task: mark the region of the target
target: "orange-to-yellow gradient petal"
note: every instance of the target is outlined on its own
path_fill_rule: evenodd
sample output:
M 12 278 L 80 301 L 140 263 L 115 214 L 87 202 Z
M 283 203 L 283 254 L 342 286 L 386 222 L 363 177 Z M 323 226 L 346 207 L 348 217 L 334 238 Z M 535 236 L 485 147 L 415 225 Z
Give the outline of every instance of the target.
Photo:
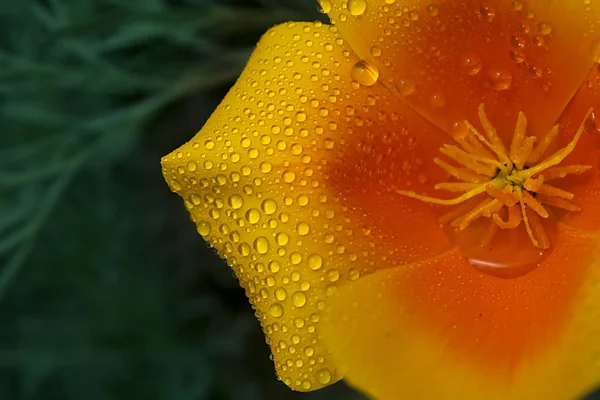
M 551 128 L 591 68 L 594 59 L 600 58 L 600 46 L 597 33 L 600 26 L 600 5 L 597 1 L 537 0 L 405 0 L 321 0 L 322 7 L 358 55 L 376 67 L 387 86 L 399 94 L 423 115 L 446 131 L 460 133 L 465 128 L 459 123 L 465 119 L 474 120 L 476 108 L 483 101 L 488 107 L 490 118 L 499 121 L 499 132 L 511 132 L 518 111 L 524 111 L 530 123 L 530 132 L 537 135 Z
M 241 77 L 203 128 L 192 140 L 162 159 L 163 173 L 172 190 L 181 196 L 200 234 L 215 247 L 236 273 L 253 306 L 271 347 L 278 376 L 295 390 L 313 390 L 341 379 L 341 375 L 327 348 L 321 341 L 320 324 L 330 296 L 343 284 L 375 270 L 425 259 L 438 254 L 449 247 L 449 241 L 427 206 L 391 193 L 397 187 L 423 188 L 422 165 L 443 142 L 445 135 L 401 102 L 377 80 L 362 85 L 353 81 L 351 71 L 359 61 L 334 28 L 317 23 L 291 23 L 273 28 L 262 38 Z M 433 173 L 427 178 L 444 180 Z
M 379 399 L 564 399 L 576 399 L 600 384 L 600 259 L 596 250 L 597 236 L 564 226 L 559 227 L 557 244 L 543 264 L 528 275 L 513 279 L 503 279 L 479 273 L 455 249 L 427 261 L 409 266 L 379 271 L 341 289 L 327 312 L 323 334 L 350 383 Z

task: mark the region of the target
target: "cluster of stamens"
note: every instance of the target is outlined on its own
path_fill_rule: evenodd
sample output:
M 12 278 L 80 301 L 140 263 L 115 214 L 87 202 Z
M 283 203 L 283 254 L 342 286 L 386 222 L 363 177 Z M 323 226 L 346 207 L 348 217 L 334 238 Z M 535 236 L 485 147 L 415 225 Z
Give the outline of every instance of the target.
M 523 112 L 519 113 L 510 148 L 506 149 L 505 145 L 486 115 L 483 104 L 478 107 L 479 119 L 486 135 L 481 133 L 467 121 L 463 121 L 469 132 L 465 137 L 455 138 L 458 145 L 445 145 L 439 150 L 460 166 L 455 166 L 435 157 L 434 162 L 456 179 L 435 185 L 435 189 L 464 194 L 452 199 L 442 199 L 420 195 L 412 191 L 397 190 L 397 193 L 429 203 L 458 207 L 440 218 L 440 223 L 449 224 L 456 229 L 464 230 L 480 218 L 486 218 L 490 220 L 486 233 L 482 239 L 482 244 L 489 244 L 498 229 L 515 229 L 523 222 L 528 236 L 535 247 L 545 249 L 550 248 L 550 242 L 539 219 L 550 217 L 546 207 L 550 206 L 570 211 L 580 211 L 579 207 L 569 201 L 574 198 L 574 194 L 547 183 L 571 174 L 581 174 L 592 167 L 585 165 L 558 166 L 574 149 L 584 130 L 583 122 L 569 144 L 549 156 L 543 158 L 560 132 L 557 124 L 541 138 L 526 135 L 527 120 Z M 589 109 L 584 121 L 590 116 L 593 109 Z

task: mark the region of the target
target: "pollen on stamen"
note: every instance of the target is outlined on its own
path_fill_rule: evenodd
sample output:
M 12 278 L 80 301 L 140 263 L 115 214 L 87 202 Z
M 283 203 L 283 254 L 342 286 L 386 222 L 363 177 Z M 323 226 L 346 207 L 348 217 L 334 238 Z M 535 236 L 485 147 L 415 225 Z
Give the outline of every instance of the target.
M 537 250 L 537 254 L 551 247 L 550 239 L 544 227 L 552 214 L 552 208 L 575 212 L 581 209 L 571 202 L 575 195 L 546 182 L 564 178 L 570 175 L 579 175 L 590 169 L 589 165 L 560 165 L 574 149 L 585 129 L 585 122 L 593 112 L 590 108 L 570 143 L 552 154 L 547 154 L 552 144 L 558 136 L 559 126 L 555 126 L 542 137 L 527 136 L 527 118 L 523 113 L 519 113 L 510 146 L 506 146 L 494 126 L 486 116 L 484 105 L 478 107 L 478 113 L 483 132 L 474 127 L 469 121 L 463 121 L 469 132 L 455 140 L 458 145 L 446 145 L 439 150 L 453 163 L 437 158 L 433 161 L 451 176 L 451 181 L 440 183 L 434 186 L 435 189 L 462 194 L 454 198 L 448 199 L 424 196 L 411 191 L 397 190 L 398 194 L 433 204 L 456 207 L 441 217 L 439 222 L 454 229 L 455 233 L 466 232 L 476 223 L 480 232 L 469 239 L 476 238 L 478 247 L 494 248 L 496 236 L 503 231 L 511 230 L 525 232 L 530 248 Z M 524 243 L 511 234 L 514 246 L 522 248 Z M 478 221 L 489 220 L 484 224 Z

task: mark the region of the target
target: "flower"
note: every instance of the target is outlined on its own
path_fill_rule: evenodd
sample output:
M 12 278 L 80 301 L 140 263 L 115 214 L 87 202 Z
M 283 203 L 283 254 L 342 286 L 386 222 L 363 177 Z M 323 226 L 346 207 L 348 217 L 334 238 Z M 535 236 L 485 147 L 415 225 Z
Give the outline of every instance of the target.
M 241 77 L 200 132 L 192 140 L 162 159 L 163 173 L 171 189 L 182 197 L 200 234 L 214 246 L 234 270 L 255 309 L 272 350 L 278 376 L 294 390 L 313 390 L 344 378 L 375 398 L 569 399 L 581 396 L 600 383 L 600 266 L 597 243 L 600 224 L 599 133 L 594 108 L 600 109 L 599 73 L 595 63 L 600 61 L 600 1 L 476 0 L 410 1 L 388 0 L 321 0 L 321 6 L 334 24 L 290 23 L 273 28 L 262 38 Z

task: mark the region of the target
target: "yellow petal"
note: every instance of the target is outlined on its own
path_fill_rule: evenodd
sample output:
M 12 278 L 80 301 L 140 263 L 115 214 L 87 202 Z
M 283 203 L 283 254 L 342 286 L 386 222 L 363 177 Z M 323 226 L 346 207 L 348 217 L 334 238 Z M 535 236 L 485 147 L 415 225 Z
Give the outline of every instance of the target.
M 353 78 L 362 73 L 371 73 L 350 50 L 334 28 L 317 23 L 290 23 L 273 28 L 262 38 L 241 77 L 203 128 L 192 140 L 162 159 L 163 173 L 172 190 L 181 196 L 200 234 L 215 247 L 235 272 L 254 307 L 272 350 L 278 376 L 295 390 L 313 390 L 342 378 L 327 348 L 320 339 L 321 314 L 329 298 L 341 284 L 377 269 L 430 257 L 448 246 L 448 240 L 427 205 L 394 194 L 394 188 L 411 187 L 420 190 L 423 185 L 422 164 L 442 143 L 443 134 L 397 100 L 377 79 L 359 84 Z M 437 179 L 435 172 L 427 177 L 432 180 Z
M 491 119 L 501 132 L 510 132 L 519 111 L 524 111 L 529 120 L 529 130 L 537 135 L 550 129 L 591 68 L 593 61 L 600 59 L 600 45 L 598 31 L 600 5 L 597 1 L 537 0 L 496 0 L 482 1 L 460 0 L 439 1 L 405 0 L 322 0 L 331 19 L 358 55 L 377 65 L 381 74 L 389 79 L 386 84 L 395 90 L 431 121 L 448 132 L 465 129 L 459 123 L 465 119 L 475 121 L 475 110 L 480 103 L 485 102 Z
M 524 399 L 574 399 L 584 395 L 600 383 L 600 290 L 600 256 L 595 235 L 561 226 L 556 246 L 542 265 L 528 275 L 512 279 L 503 279 L 480 273 L 455 251 L 450 251 L 430 260 L 410 266 L 379 271 L 341 289 L 325 315 L 324 337 L 350 383 L 379 399 Z

